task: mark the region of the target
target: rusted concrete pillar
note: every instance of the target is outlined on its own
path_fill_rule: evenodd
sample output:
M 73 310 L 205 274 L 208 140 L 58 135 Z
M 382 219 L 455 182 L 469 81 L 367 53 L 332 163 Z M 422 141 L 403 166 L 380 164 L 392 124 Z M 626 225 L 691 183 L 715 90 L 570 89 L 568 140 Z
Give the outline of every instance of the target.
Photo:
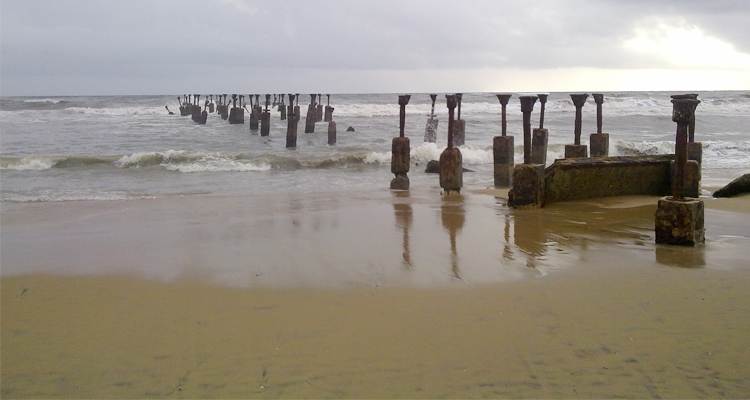
M 425 131 L 424 142 L 431 143 L 435 143 L 437 134 L 438 120 L 435 116 L 434 112 L 435 106 L 435 102 L 438 94 L 430 94 L 431 102 L 432 100 L 431 113 L 426 124 Z
M 237 101 L 238 97 L 237 94 L 232 94 L 232 107 L 229 112 L 229 124 L 244 124 L 244 109 L 237 105 Z M 240 106 L 241 104 L 241 99 L 245 97 L 240 95 Z
M 672 120 L 677 123 L 675 151 L 675 159 L 673 192 L 671 197 L 666 197 L 659 200 L 655 217 L 655 225 L 656 243 L 692 246 L 705 242 L 704 225 L 704 203 L 696 198 L 685 198 L 685 185 L 687 162 L 687 146 L 689 125 L 695 110 L 700 101 L 688 95 L 674 95 L 672 100 L 673 106 Z
M 328 124 L 328 145 L 335 145 L 337 140 L 337 136 L 336 125 L 335 121 L 329 121 Z
M 323 116 L 324 110 L 323 112 L 322 98 L 322 94 L 318 94 L 318 99 L 316 107 L 315 118 L 315 122 L 320 122 L 323 120 Z
M 270 111 L 269 107 L 271 94 L 266 94 L 265 106 L 265 110 L 261 113 L 261 131 L 260 133 L 262 137 L 270 135 Z
M 539 128 L 534 129 L 532 133 L 531 150 L 531 164 L 539 164 L 546 165 L 546 161 L 548 142 L 548 130 L 543 127 L 544 121 L 545 104 L 547 100 L 548 94 L 538 94 L 541 107 L 540 108 L 540 121 Z
M 461 146 L 465 144 L 465 121 L 461 119 L 461 113 L 462 93 L 456 93 L 455 95 L 458 103 L 457 107 L 458 107 L 457 117 L 452 126 L 453 128 L 452 132 L 453 138 L 453 145 L 456 147 Z
M 514 166 L 514 137 L 505 135 L 507 131 L 506 110 L 507 104 L 512 95 L 510 94 L 498 94 L 497 97 L 502 107 L 501 120 L 501 136 L 494 136 L 493 141 L 494 183 L 495 187 L 512 187 L 512 178 Z
M 588 149 L 586 145 L 581 145 L 580 136 L 581 138 L 582 116 L 582 108 L 589 94 L 582 93 L 584 94 L 570 94 L 571 98 L 576 108 L 575 127 L 574 134 L 575 132 L 574 145 L 565 145 L 565 158 L 583 158 L 588 157 Z
M 215 105 L 213 99 L 213 95 L 210 95 L 210 101 L 208 105 L 208 111 L 209 113 L 213 113 L 215 110 Z
M 296 148 L 297 134 L 297 123 L 299 119 L 299 115 L 295 113 L 295 109 L 294 104 L 295 94 L 288 94 L 289 100 L 288 112 L 287 125 L 286 148 L 292 149 Z M 299 110 L 297 106 L 297 113 Z
M 284 101 L 284 95 L 280 93 L 279 98 L 280 98 L 277 111 L 278 110 L 280 114 L 280 120 L 286 120 L 287 113 L 287 109 L 286 105 Z
M 609 141 L 609 134 L 602 132 L 602 106 L 604 99 L 603 94 L 597 93 L 592 94 L 592 95 L 597 105 L 597 132 L 593 134 L 590 134 L 590 149 L 591 157 L 608 157 Z
M 509 205 L 514 208 L 539 208 L 543 206 L 544 202 L 544 164 L 535 164 L 531 163 L 531 135 L 530 118 L 537 96 L 520 96 L 521 110 L 523 114 L 524 146 L 524 164 L 515 165 L 513 172 L 512 183 L 512 188 L 509 192 Z
M 315 102 L 316 94 L 310 94 L 311 98 L 306 117 L 305 133 L 313 133 L 314 131 L 316 119 L 316 106 Z
M 199 104 L 199 100 L 200 94 L 194 94 L 194 95 L 193 99 L 195 104 L 191 108 L 191 117 L 194 122 L 198 123 L 200 120 L 201 109 Z
M 333 121 L 332 117 L 334 109 L 334 108 L 330 106 L 330 94 L 327 94 L 327 105 L 325 106 L 324 115 L 324 122 L 329 122 Z
M 399 95 L 399 102 L 400 109 L 399 120 L 399 137 L 395 137 L 392 142 L 392 153 L 391 170 L 395 177 L 390 184 L 390 189 L 409 190 L 409 180 L 407 174 L 410 168 L 410 142 L 408 137 L 405 137 L 404 131 L 405 125 L 405 109 L 410 99 L 410 95 Z
M 220 114 L 223 120 L 227 120 L 228 119 L 229 109 L 227 99 L 227 94 L 223 94 L 222 106 Z
M 440 185 L 446 195 L 459 194 L 463 184 L 462 175 L 463 170 L 462 163 L 462 155 L 459 148 L 454 147 L 453 136 L 449 133 L 454 131 L 453 125 L 454 123 L 454 111 L 458 103 L 458 99 L 457 95 L 446 95 L 447 105 L 449 110 L 448 135 L 448 141 L 447 148 L 442 152 L 439 160 L 440 166 Z

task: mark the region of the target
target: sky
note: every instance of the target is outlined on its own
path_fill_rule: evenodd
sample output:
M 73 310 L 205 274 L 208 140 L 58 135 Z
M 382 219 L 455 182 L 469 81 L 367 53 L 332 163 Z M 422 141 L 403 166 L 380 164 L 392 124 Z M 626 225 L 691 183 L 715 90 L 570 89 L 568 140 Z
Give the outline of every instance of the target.
M 104 95 L 152 95 L 194 93 L 298 93 L 525 92 L 663 90 L 750 90 L 750 0 L 462 0 L 458 1 L 376 0 L 263 0 L 0 0 L 0 96 Z

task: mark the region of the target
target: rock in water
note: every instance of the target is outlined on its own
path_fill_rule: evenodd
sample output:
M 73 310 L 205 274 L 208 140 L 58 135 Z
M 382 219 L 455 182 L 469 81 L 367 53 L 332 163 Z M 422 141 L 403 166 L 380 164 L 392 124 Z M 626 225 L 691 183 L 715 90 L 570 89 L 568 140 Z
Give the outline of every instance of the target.
M 351 126 L 349 126 L 346 131 L 349 132 L 355 132 L 355 129 Z
M 726 197 L 732 197 L 737 195 L 746 193 L 750 193 L 750 174 L 745 174 L 740 177 L 734 180 L 722 188 L 718 190 L 713 193 L 713 197 L 717 198 Z
M 439 173 L 440 171 L 439 161 L 435 160 L 430 160 L 427 164 L 425 171 L 427 173 Z

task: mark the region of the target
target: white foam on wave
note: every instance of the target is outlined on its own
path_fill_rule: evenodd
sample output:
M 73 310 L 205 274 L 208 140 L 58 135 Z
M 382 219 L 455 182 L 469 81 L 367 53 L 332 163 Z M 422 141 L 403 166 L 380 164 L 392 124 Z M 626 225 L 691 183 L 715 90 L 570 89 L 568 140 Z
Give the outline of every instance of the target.
M 235 160 L 224 158 L 217 158 L 209 156 L 189 163 L 171 164 L 164 165 L 168 170 L 186 173 L 203 172 L 240 172 L 267 171 L 271 169 L 271 165 L 267 163 L 256 163 L 243 160 Z
M 473 165 L 493 163 L 493 155 L 491 150 L 472 145 L 459 146 L 462 156 L 463 163 L 467 165 Z M 424 143 L 410 149 L 410 159 L 412 163 L 421 164 L 434 160 L 439 160 L 441 154 L 445 149 L 445 147 L 439 147 L 434 143 Z M 375 164 L 391 164 L 392 152 L 370 152 L 364 159 L 364 163 Z
M 43 99 L 26 99 L 25 98 L 24 103 L 40 103 L 57 104 L 64 100 L 60 99 L 57 99 L 45 98 Z
M 25 157 L 15 160 L 9 160 L 3 159 L 2 163 L 0 163 L 0 169 L 9 170 L 25 171 L 44 170 L 51 169 L 58 161 L 57 159 L 50 157 Z
M 149 199 L 156 198 L 152 196 L 134 195 L 123 192 L 97 192 L 85 190 L 83 191 L 73 191 L 67 190 L 63 192 L 45 190 L 37 192 L 13 193 L 0 192 L 0 201 L 15 202 L 53 202 L 76 201 L 117 201 L 128 200 Z
M 136 153 L 122 157 L 114 163 L 118 168 L 137 168 L 158 165 L 168 170 L 187 173 L 196 172 L 235 172 L 266 171 L 271 169 L 271 165 L 266 162 L 259 162 L 241 159 L 237 155 L 218 153 L 191 153 L 181 150 L 170 150 L 163 152 L 152 152 Z
M 109 108 L 74 107 L 67 107 L 65 111 L 78 114 L 114 116 L 152 115 L 163 115 L 167 112 L 163 108 L 153 107 L 131 107 Z

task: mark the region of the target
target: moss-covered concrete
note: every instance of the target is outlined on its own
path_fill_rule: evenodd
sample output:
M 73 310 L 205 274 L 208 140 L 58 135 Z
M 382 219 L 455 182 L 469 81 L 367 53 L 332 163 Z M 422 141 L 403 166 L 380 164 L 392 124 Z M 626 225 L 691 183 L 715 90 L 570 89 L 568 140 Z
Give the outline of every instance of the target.
M 595 158 L 580 158 L 558 159 L 545 170 L 545 203 L 601 197 L 631 195 L 655 195 L 664 196 L 670 194 L 671 181 L 670 174 L 670 162 L 674 159 L 674 155 L 652 155 L 650 156 L 626 156 Z

